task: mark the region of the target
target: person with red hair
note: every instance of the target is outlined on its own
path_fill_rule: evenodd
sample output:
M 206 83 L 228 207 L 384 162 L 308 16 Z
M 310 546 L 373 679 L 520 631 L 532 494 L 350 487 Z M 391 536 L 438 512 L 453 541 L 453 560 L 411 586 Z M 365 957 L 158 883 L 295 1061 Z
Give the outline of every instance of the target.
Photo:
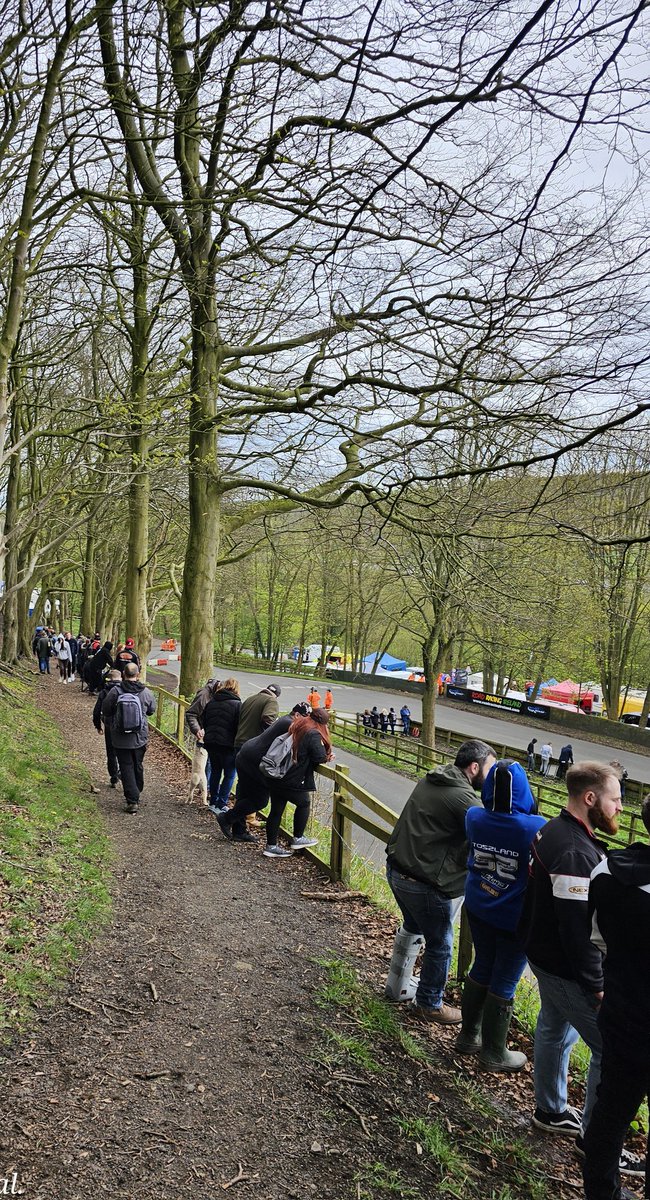
M 328 726 L 328 712 L 322 708 L 314 708 L 309 715 L 295 714 L 288 729 L 292 739 L 293 747 L 292 764 L 281 779 L 269 781 L 271 805 L 266 824 L 267 845 L 263 852 L 265 856 L 275 858 L 289 857 L 293 851 L 317 844 L 317 839 L 306 837 L 305 832 L 310 815 L 311 793 L 315 790 L 314 767 L 332 759 L 333 754 Z M 293 823 L 293 835 L 290 851 L 278 844 L 277 840 L 281 822 L 287 803 L 292 803 L 295 807 Z M 277 737 L 283 731 L 278 729 Z
M 240 779 L 245 778 L 246 787 L 234 808 L 217 816 L 217 822 L 227 840 L 254 841 L 254 836 L 235 834 L 236 823 L 253 811 L 265 806 L 270 795 L 271 808 L 266 824 L 267 844 L 264 855 L 274 858 L 287 858 L 293 851 L 317 844 L 315 839 L 308 838 L 305 833 L 310 813 L 310 793 L 315 790 L 314 767 L 333 758 L 328 725 L 328 714 L 323 708 L 310 711 L 305 703 L 296 705 L 290 714 L 279 718 L 259 735 L 245 742 L 237 755 L 236 764 Z M 291 732 L 292 750 L 290 767 L 281 778 L 272 779 L 262 773 L 260 764 L 275 740 Z M 287 850 L 277 842 L 281 819 L 288 802 L 295 805 L 291 849 Z

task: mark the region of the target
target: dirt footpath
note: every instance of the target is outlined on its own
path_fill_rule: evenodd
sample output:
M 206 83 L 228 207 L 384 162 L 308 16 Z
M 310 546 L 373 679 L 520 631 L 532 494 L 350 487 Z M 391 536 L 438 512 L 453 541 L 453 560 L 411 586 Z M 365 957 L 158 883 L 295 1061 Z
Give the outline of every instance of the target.
M 105 1195 L 136 1200 L 167 1196 L 211 1200 L 218 1196 L 347 1200 L 399 1191 L 397 1180 L 413 1181 L 412 1196 L 442 1195 L 435 1186 L 437 1166 L 426 1165 L 421 1146 L 401 1136 L 399 1120 L 414 1099 L 442 1107 L 450 1131 L 464 1121 L 479 1157 L 469 1194 L 500 1195 L 498 1186 L 510 1179 L 510 1196 L 529 1194 L 493 1151 L 490 1166 L 477 1130 L 452 1096 L 444 1103 L 451 1033 L 416 1032 L 433 1051 L 434 1066 L 408 1059 L 398 1044 L 385 1054 L 378 1034 L 379 1073 L 323 1055 L 328 1023 L 345 1031 L 335 1012 L 314 1005 L 326 973 L 315 959 L 343 955 L 345 943 L 363 964 L 364 937 L 363 910 L 305 898 L 300 892 L 324 890 L 324 877 L 298 858 L 271 863 L 253 846 L 233 846 L 216 833 L 213 816 L 187 801 L 188 767 L 154 735 L 145 762 L 146 800 L 136 818 L 124 814 L 121 792 L 108 788 L 101 739 L 91 724 L 91 700 L 77 689 L 40 679 L 41 703 L 58 722 L 70 749 L 90 768 L 114 849 L 114 919 L 79 967 L 54 1009 L 42 1011 L 30 1036 L 23 1039 L 5 1061 L 0 1096 L 0 1174 L 15 1171 L 27 1200 L 92 1200 Z M 389 953 L 391 921 L 382 934 L 367 930 L 368 952 Z M 560 1196 L 558 1167 L 551 1167 L 552 1194 Z M 528 1137 L 526 1102 L 516 1121 Z M 484 1191 L 477 1177 L 495 1170 Z

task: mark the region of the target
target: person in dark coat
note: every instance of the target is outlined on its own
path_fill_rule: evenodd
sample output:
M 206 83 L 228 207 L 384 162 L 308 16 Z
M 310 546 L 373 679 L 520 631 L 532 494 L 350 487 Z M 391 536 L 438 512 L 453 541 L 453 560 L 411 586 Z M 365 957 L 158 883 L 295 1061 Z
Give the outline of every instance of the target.
M 583 1174 L 586 1200 L 610 1200 L 631 1194 L 621 1190 L 621 1173 L 643 1173 L 643 1161 L 623 1148 L 626 1134 L 650 1088 L 650 992 L 647 981 L 650 956 L 650 845 L 638 842 L 621 849 L 611 850 L 591 874 L 588 901 L 592 940 L 604 954 L 604 991 L 598 1015 L 598 1026 L 602 1040 L 602 1061 L 597 1098 L 585 1133 Z M 650 835 L 650 794 L 643 799 L 641 814 L 644 826 Z M 645 1174 L 645 1195 L 650 1197 L 650 1177 L 646 1151 Z
M 41 630 L 36 641 L 36 646 L 35 651 L 38 657 L 40 674 L 50 673 L 50 664 L 51 648 L 49 639 L 43 630 Z
M 134 639 L 127 636 L 124 646 L 118 650 L 115 657 L 114 665 L 121 673 L 128 662 L 135 663 L 139 670 L 141 665 L 139 657 L 135 651 L 134 646 Z
M 137 813 L 144 782 L 143 762 L 147 747 L 149 732 L 147 717 L 153 715 L 156 709 L 156 698 L 139 680 L 139 671 L 135 664 L 130 663 L 125 666 L 122 680 L 109 690 L 102 706 L 102 720 L 105 726 L 110 727 L 112 740 L 118 761 L 126 803 L 126 812 L 132 814 Z M 141 711 L 139 727 L 129 731 L 117 729 L 117 708 L 120 696 L 125 694 L 135 697 L 140 706 Z
M 298 805 L 294 822 L 295 850 L 314 843 L 303 837 L 309 814 L 309 783 L 314 788 L 313 771 L 306 771 L 306 782 L 304 788 L 294 790 L 293 786 L 302 768 L 306 766 L 309 753 L 318 749 L 314 736 L 303 747 L 295 766 L 291 770 L 284 800 L 279 799 L 284 779 L 273 784 L 260 773 L 259 764 L 274 740 L 281 735 L 288 732 L 294 721 L 298 719 L 312 721 L 306 732 L 317 733 L 323 743 L 322 729 L 329 742 L 326 710 L 313 710 L 320 715 L 309 714 L 309 705 L 302 703 L 295 706 L 291 714 L 280 718 L 256 737 L 248 740 L 237 753 L 236 766 L 239 780 L 236 804 L 233 808 L 217 816 L 217 821 L 225 837 L 230 840 L 252 842 L 256 840 L 246 829 L 246 816 L 265 807 L 271 798 L 273 819 L 267 818 L 267 841 L 269 837 L 269 821 L 271 821 L 270 834 L 276 838 L 282 814 L 288 800 Z M 271 857 L 287 857 L 289 852 L 281 849 Z M 273 795 L 277 801 L 273 811 Z M 326 761 L 324 756 L 317 761 Z
M 305 833 L 310 813 L 311 794 L 315 789 L 314 768 L 331 759 L 333 755 L 328 727 L 328 712 L 322 708 L 315 708 L 308 716 L 294 715 L 286 730 L 292 736 L 294 761 L 288 772 L 279 780 L 270 781 L 271 808 L 266 825 L 267 844 L 263 854 L 274 859 L 288 857 L 294 851 L 317 844 L 317 839 L 309 838 Z M 293 825 L 293 835 L 290 851 L 279 845 L 277 840 L 283 814 L 288 802 L 295 806 Z M 266 752 L 267 746 L 260 755 L 260 761 Z M 256 742 L 269 737 L 268 733 Z M 279 730 L 276 737 L 285 730 Z
M 559 780 L 563 779 L 566 775 L 568 767 L 573 764 L 574 761 L 572 747 L 570 743 L 561 748 L 558 762 L 558 766 L 556 774 L 556 778 Z
M 236 771 L 234 743 L 238 725 L 241 705 L 238 681 L 232 677 L 218 684 L 202 713 L 203 733 L 203 742 L 210 761 L 210 808 L 213 813 L 220 813 L 227 810 L 229 798 Z
M 109 724 L 103 725 L 102 718 L 102 710 L 104 702 L 109 692 L 122 681 L 120 670 L 112 670 L 99 693 L 93 711 L 93 724 L 99 733 L 104 733 L 107 765 L 111 788 L 115 788 L 120 780 L 119 766 L 111 736 L 111 728 Z
M 370 717 L 373 730 L 378 730 L 380 723 L 380 716 L 379 711 L 376 705 L 371 709 Z
M 104 680 L 104 676 L 107 670 L 113 668 L 113 660 L 111 656 L 112 642 L 106 641 L 100 649 L 87 661 L 85 669 L 89 693 L 93 694 L 99 691 L 103 685 Z

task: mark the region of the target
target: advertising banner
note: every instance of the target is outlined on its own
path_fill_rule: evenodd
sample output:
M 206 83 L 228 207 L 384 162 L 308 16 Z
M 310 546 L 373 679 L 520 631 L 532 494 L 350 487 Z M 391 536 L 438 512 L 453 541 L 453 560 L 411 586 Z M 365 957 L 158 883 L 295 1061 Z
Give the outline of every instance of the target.
M 446 695 L 450 699 L 482 706 L 498 709 L 504 713 L 512 713 L 534 717 L 538 719 L 550 719 L 550 708 L 542 704 L 529 702 L 510 697 L 486 693 L 473 689 L 461 687 L 454 684 L 448 684 L 446 688 Z

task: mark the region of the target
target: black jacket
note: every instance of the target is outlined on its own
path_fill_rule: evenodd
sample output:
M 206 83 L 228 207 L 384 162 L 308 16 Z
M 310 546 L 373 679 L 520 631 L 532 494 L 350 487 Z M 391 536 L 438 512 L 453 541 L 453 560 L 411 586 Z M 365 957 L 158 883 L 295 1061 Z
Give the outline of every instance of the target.
M 102 710 L 103 704 L 108 694 L 113 688 L 117 686 L 120 681 L 107 680 L 104 686 L 98 694 L 93 710 L 92 718 L 95 728 L 100 732 L 102 728 Z M 106 725 L 106 731 L 110 732 L 110 727 Z
M 297 761 L 281 780 L 273 781 L 267 780 L 259 771 L 260 761 L 276 738 L 288 731 L 293 720 L 292 714 L 278 719 L 261 734 L 245 743 L 238 753 L 236 763 L 249 776 L 259 777 L 262 787 L 273 794 L 283 794 L 287 792 L 315 791 L 314 768 L 327 760 L 327 752 L 321 737 L 316 729 L 307 733 L 301 740 Z
M 115 655 L 114 667 L 122 672 L 127 664 L 134 663 L 140 668 L 140 661 L 139 657 L 135 651 L 125 647 Z
M 648 984 L 648 965 L 650 961 L 650 848 L 647 844 L 635 843 L 623 849 L 612 851 L 592 872 L 589 890 L 589 911 L 592 923 L 592 939 L 604 952 L 604 997 L 599 1016 L 599 1025 L 605 1037 L 624 1054 L 632 1054 L 640 1061 L 650 1061 L 650 988 Z
M 576 981 L 588 995 L 600 992 L 603 987 L 602 953 L 591 941 L 591 924 L 588 909 L 589 877 L 607 853 L 607 845 L 597 840 L 584 823 L 564 809 L 538 832 L 532 844 L 530 871 L 520 930 L 530 962 L 550 974 Z
M 95 687 L 101 680 L 105 669 L 113 667 L 113 661 L 109 650 L 104 647 L 101 647 L 87 665 L 91 680 Z
M 203 712 L 204 743 L 206 747 L 213 745 L 230 749 L 234 747 L 235 737 L 237 730 L 241 705 L 241 700 L 233 691 L 224 688 L 215 692 L 212 698 L 207 704 Z

